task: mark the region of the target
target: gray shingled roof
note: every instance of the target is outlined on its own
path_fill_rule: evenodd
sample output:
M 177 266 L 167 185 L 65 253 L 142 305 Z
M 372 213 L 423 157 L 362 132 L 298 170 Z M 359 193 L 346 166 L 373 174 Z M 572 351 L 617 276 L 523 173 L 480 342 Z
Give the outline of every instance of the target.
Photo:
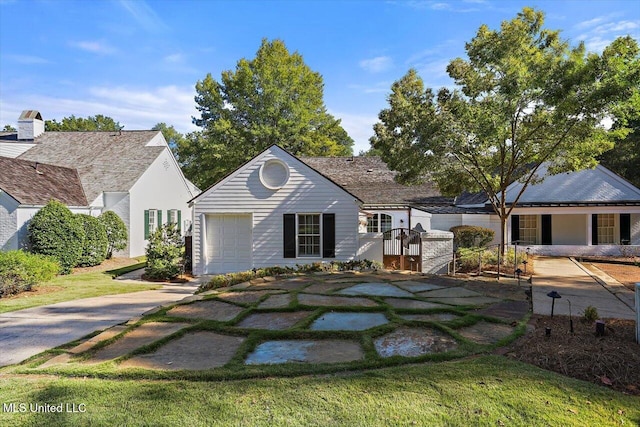
M 26 152 L 19 156 L 20 159 L 53 164 L 77 169 L 87 198 L 91 202 L 102 192 L 125 192 L 130 190 L 133 185 L 165 148 L 161 146 L 145 146 L 149 141 L 158 135 L 159 131 L 122 131 L 121 133 L 113 132 L 46 132 L 35 139 L 36 145 Z
M 38 163 L 36 168 L 36 162 L 4 157 L 0 157 L 0 189 L 7 193 L 21 204 L 34 205 L 43 205 L 54 199 L 70 206 L 87 206 L 87 201 L 77 171 L 74 169 Z
M 430 205 L 449 204 L 453 202 L 452 198 L 442 196 L 434 183 L 430 181 L 420 185 L 412 186 L 407 186 L 397 183 L 394 179 L 397 173 L 390 170 L 384 162 L 378 157 L 299 157 L 302 161 L 361 199 L 366 204 L 426 204 Z

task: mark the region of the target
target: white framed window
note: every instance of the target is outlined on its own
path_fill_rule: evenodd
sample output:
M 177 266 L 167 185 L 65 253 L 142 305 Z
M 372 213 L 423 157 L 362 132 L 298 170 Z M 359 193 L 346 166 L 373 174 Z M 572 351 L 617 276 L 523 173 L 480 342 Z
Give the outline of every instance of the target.
M 387 214 L 381 213 L 376 213 L 367 219 L 367 232 L 384 232 L 392 229 L 392 216 Z
M 178 214 L 178 210 L 176 209 L 172 209 L 168 210 L 168 223 L 178 224 L 179 222 Z
M 597 232 L 598 244 L 615 244 L 615 214 L 597 214 Z
M 157 216 L 157 212 L 159 212 L 155 209 L 149 209 L 148 220 L 148 227 L 149 233 L 153 233 L 158 227 Z
M 297 233 L 298 255 L 300 257 L 320 257 L 321 253 L 321 237 L 320 214 L 297 214 Z
M 519 240 L 528 244 L 538 244 L 537 234 L 538 236 L 537 215 L 519 215 Z

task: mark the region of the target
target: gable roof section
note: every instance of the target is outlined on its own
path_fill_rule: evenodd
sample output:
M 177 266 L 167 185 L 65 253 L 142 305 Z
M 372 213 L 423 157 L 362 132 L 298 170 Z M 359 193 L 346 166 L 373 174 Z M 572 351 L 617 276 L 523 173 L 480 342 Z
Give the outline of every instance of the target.
M 36 145 L 18 157 L 20 159 L 53 164 L 77 169 L 87 198 L 91 202 L 103 192 L 124 192 L 129 191 L 140 177 L 160 154 L 166 149 L 166 145 L 148 145 L 161 131 L 123 131 L 121 132 L 46 132 L 36 138 Z
M 44 205 L 53 198 L 69 206 L 86 206 L 87 202 L 77 171 L 73 169 L 40 163 L 36 166 L 35 162 L 4 157 L 0 157 L 0 188 L 21 204 L 32 205 Z
M 236 169 L 232 172 L 205 190 L 189 201 L 191 204 L 201 197 L 213 191 L 222 186 L 229 181 L 233 179 L 251 165 L 259 161 L 268 153 L 274 151 L 278 151 L 286 156 L 317 173 L 321 178 L 328 181 L 332 184 L 336 186 L 339 190 L 343 191 L 359 201 L 362 202 L 362 200 L 358 198 L 358 196 L 352 193 L 334 181 L 329 177 L 304 162 L 299 158 L 275 144 L 274 144 Z
M 301 157 L 300 160 L 310 166 L 362 200 L 366 204 L 374 205 L 415 204 L 423 204 L 436 205 L 453 203 L 453 198 L 442 196 L 435 183 L 429 180 L 420 185 L 407 186 L 394 181 L 397 173 L 389 169 L 385 162 L 378 157 L 372 156 L 356 157 Z
M 611 205 L 640 204 L 640 190 L 625 180 L 599 164 L 596 168 L 548 176 L 539 184 L 529 185 L 518 202 L 518 206 L 565 205 L 572 205 L 605 204 Z M 521 183 L 515 182 L 507 188 L 506 199 L 507 203 L 512 203 L 522 187 Z M 547 172 L 546 166 L 542 165 L 539 172 L 543 177 Z

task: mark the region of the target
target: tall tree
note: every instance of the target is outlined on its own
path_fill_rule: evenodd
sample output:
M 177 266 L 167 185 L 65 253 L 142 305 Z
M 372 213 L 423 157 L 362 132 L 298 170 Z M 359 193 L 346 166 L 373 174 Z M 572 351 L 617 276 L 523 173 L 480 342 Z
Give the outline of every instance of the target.
M 170 126 L 165 123 L 161 122 L 153 126 L 151 130 L 156 130 L 161 131 L 164 137 L 172 151 L 176 154 L 178 145 L 184 145 L 185 141 L 185 136 L 176 130 L 173 125 Z
M 112 118 L 110 117 L 98 114 L 94 116 L 90 116 L 86 118 L 77 117 L 73 115 L 64 118 L 59 122 L 56 120 L 49 120 L 45 121 L 45 131 L 118 131 L 122 129 L 122 126 Z
M 640 189 L 640 118 L 637 118 L 629 122 L 629 127 L 633 130 L 627 136 L 617 141 L 614 148 L 600 156 L 600 162 L 605 166 L 623 177 Z M 620 126 L 616 124 L 613 126 Z
M 323 100 L 323 81 L 321 75 L 308 67 L 299 53 L 290 53 L 281 40 L 268 41 L 264 39 L 254 59 L 241 59 L 234 70 L 223 71 L 220 83 L 209 74 L 195 85 L 197 94 L 195 98 L 200 117 L 194 119 L 194 123 L 201 127 L 203 131 L 192 134 L 182 143 L 178 144 L 177 152 L 187 176 L 199 186 L 205 188 L 272 144 L 277 144 L 297 155 L 322 155 L 333 156 L 350 155 L 353 142 L 341 126 L 339 121 L 328 113 Z
M 399 179 L 406 182 L 418 182 L 428 171 L 444 194 L 454 195 L 464 191 L 484 191 L 501 221 L 501 243 L 504 252 L 506 221 L 527 186 L 545 178 L 537 172 L 543 163 L 547 163 L 549 174 L 578 170 L 597 165 L 596 157 L 613 146 L 612 138 L 627 131 L 624 127 L 608 132 L 600 124 L 605 117 L 612 116 L 620 104 L 628 101 L 639 90 L 640 68 L 637 42 L 629 37 L 618 38 L 600 54 L 587 53 L 582 43 L 573 49 L 559 37 L 559 32 L 543 29 L 544 13 L 525 7 L 513 20 L 503 22 L 498 32 L 482 25 L 476 35 L 466 46 L 468 59 L 455 58 L 446 68 L 458 88 L 452 90 L 440 89 L 436 96 L 431 89 L 424 89 L 423 82 L 414 69 L 392 85 L 388 108 L 381 111 L 370 142 L 392 169 L 399 171 Z M 505 203 L 506 188 L 517 179 L 524 184 L 511 205 Z

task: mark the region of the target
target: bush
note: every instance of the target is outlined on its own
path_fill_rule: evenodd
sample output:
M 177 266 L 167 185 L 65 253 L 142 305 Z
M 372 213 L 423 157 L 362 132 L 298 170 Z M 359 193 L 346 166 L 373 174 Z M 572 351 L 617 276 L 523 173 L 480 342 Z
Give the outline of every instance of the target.
M 498 262 L 498 248 L 493 249 L 473 248 L 460 248 L 457 252 L 457 258 L 460 270 L 465 271 L 472 271 L 478 269 L 479 259 L 479 253 L 481 253 L 482 264 L 484 269 L 497 266 Z M 501 264 L 504 268 L 511 269 L 515 269 L 515 265 L 521 265 L 526 258 L 526 253 L 523 251 L 518 251 L 517 262 L 514 266 L 514 259 L 515 253 L 514 249 L 510 248 L 506 251 L 504 258 L 501 260 Z
M 127 227 L 121 218 L 113 211 L 106 211 L 99 216 L 98 218 L 105 228 L 108 243 L 107 246 L 107 251 L 106 258 L 109 259 L 113 256 L 113 252 L 125 249 L 127 245 L 128 236 Z
M 180 233 L 175 224 L 170 223 L 156 229 L 149 237 L 149 242 L 146 249 L 147 263 L 145 274 L 149 279 L 169 280 L 178 276 L 182 270 L 183 265 L 184 247 Z
M 588 306 L 584 309 L 583 318 L 585 322 L 594 322 L 600 318 L 597 309 L 593 306 Z
M 107 240 L 107 234 L 104 226 L 101 221 L 91 215 L 81 214 L 77 214 L 76 217 L 83 227 L 85 234 L 85 238 L 83 242 L 83 250 L 78 262 L 77 266 L 93 266 L 101 264 L 106 258 L 108 241 Z
M 64 204 L 53 199 L 35 214 L 29 223 L 28 228 L 30 246 L 32 252 L 53 257 L 60 263 L 60 273 L 65 274 L 70 273 L 71 269 L 77 265 L 83 250 L 83 242 L 85 238 L 85 232 L 79 221 Z
M 52 258 L 20 251 L 8 251 L 6 252 L 0 252 L 0 298 L 21 292 L 30 290 L 35 285 L 51 280 L 60 271 L 60 265 Z
M 461 248 L 484 247 L 493 240 L 495 233 L 493 230 L 484 227 L 465 225 L 452 227 L 450 230 L 454 235 L 454 244 L 456 248 Z

